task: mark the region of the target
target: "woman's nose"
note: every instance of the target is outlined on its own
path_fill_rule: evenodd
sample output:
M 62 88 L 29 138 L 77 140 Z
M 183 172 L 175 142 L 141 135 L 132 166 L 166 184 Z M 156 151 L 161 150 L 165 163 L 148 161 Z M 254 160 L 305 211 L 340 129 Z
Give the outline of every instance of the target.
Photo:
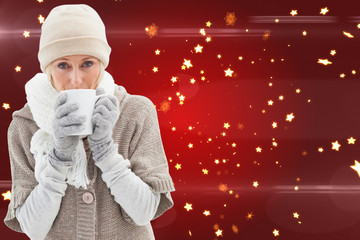
M 80 70 L 76 69 L 74 69 L 71 75 L 71 83 L 76 87 L 80 86 L 82 82 L 82 74 Z

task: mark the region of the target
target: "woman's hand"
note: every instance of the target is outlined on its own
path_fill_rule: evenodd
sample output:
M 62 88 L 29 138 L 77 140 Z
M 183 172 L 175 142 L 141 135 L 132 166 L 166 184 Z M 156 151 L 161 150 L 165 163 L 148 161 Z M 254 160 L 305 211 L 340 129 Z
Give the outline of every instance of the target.
M 100 161 L 101 156 L 105 155 L 110 148 L 112 143 L 112 132 L 115 125 L 118 119 L 120 114 L 119 105 L 119 101 L 115 96 L 111 95 L 104 95 L 99 98 L 95 104 L 94 110 L 91 121 L 92 121 L 94 128 L 93 132 L 88 138 L 90 146 L 93 152 L 93 156 L 95 161 Z M 99 95 L 106 93 L 102 88 L 96 90 L 96 94 Z
M 67 98 L 66 93 L 60 93 L 55 102 L 54 108 L 55 112 L 55 116 L 53 120 L 54 144 L 54 155 L 61 161 L 71 164 L 71 157 L 79 140 L 79 136 L 69 136 L 70 133 L 82 131 L 85 127 L 83 123 L 85 122 L 87 116 L 68 115 L 72 112 L 75 111 L 79 108 L 79 104 L 73 104 L 66 102 Z

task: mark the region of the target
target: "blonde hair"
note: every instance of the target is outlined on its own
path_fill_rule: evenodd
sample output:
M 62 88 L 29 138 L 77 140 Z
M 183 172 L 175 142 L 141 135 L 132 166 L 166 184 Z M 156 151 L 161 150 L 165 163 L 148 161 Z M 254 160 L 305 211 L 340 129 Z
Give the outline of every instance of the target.
M 104 64 L 99 59 L 100 67 L 100 72 L 98 77 L 96 81 L 95 88 L 96 89 L 99 84 L 102 80 L 104 76 L 104 72 L 105 68 Z M 52 77 L 51 72 L 52 63 L 51 63 L 47 65 L 45 69 L 45 74 L 47 75 L 47 79 L 51 82 L 52 85 L 55 89 L 55 85 Z
M 54 84 L 51 73 L 51 64 L 53 63 L 51 63 L 47 65 L 45 69 L 45 74 L 47 75 L 47 79 L 51 82 L 52 86 L 55 87 Z

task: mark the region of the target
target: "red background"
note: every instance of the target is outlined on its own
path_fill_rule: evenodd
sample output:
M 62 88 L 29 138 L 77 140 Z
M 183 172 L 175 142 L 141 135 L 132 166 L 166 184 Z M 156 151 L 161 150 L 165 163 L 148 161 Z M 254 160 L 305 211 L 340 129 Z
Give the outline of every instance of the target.
M 11 189 L 11 179 L 7 145 L 7 129 L 12 117 L 12 112 L 21 108 L 26 102 L 24 84 L 41 70 L 37 57 L 40 29 L 37 18 L 41 13 L 45 18 L 53 7 L 67 3 L 86 3 L 97 11 L 105 23 L 108 41 L 112 49 L 108 71 L 119 85 L 123 85 L 129 93 L 147 96 L 157 107 L 162 138 L 176 190 L 172 195 L 176 206 L 152 223 L 157 240 L 171 239 L 358 239 L 360 234 L 359 175 L 350 167 L 359 157 L 358 140 L 354 145 L 348 144 L 347 138 L 358 138 L 360 116 L 358 112 L 359 94 L 359 45 L 360 31 L 357 27 L 360 4 L 355 1 L 229 1 L 143 1 L 135 0 L 109 1 L 46 1 L 42 3 L 32 0 L 13 1 L 5 0 L 0 2 L 0 58 L 1 74 L 0 103 L 10 103 L 10 109 L 1 108 L 1 152 L 0 185 L 2 193 Z M 27 239 L 26 235 L 13 232 L 0 222 L 1 239 Z M 154 22 L 158 27 L 157 36 L 150 38 L 143 29 Z M 237 20 L 233 26 L 227 26 L 224 18 L 228 12 L 234 12 Z M 313 20 L 305 22 L 303 16 L 314 16 L 321 20 L 331 18 L 329 23 L 317 23 Z M 4 218 L 7 210 L 8 200 L 1 200 L 0 217 Z M 208 44 L 198 31 L 203 27 L 212 39 Z M 192 61 L 193 68 L 180 70 L 185 58 Z M 160 111 L 161 104 L 172 97 L 168 111 Z M 326 66 L 317 63 L 318 59 L 329 59 L 333 64 Z M 293 17 L 295 22 L 286 22 L 294 8 L 299 14 Z M 225 77 L 224 71 L 230 67 L 234 72 L 233 77 Z M 185 96 L 184 104 L 180 106 L 176 91 Z M 202 53 L 194 53 L 194 47 L 198 44 L 204 46 Z M 330 149 L 336 140 L 341 144 L 340 151 Z M 292 122 L 285 121 L 286 114 L 295 113 Z M 324 6 L 330 10 L 325 16 L 318 14 Z M 219 184 L 226 184 L 228 189 L 225 193 L 219 190 Z M 224 231 L 222 236 L 216 237 L 216 226 Z M 261 16 L 267 16 L 268 22 L 255 22 Z M 192 203 L 193 210 L 186 212 L 185 203 Z M 262 34 L 270 29 L 270 37 L 265 41 Z M 342 31 L 350 32 L 355 38 L 347 38 Z M 22 35 L 25 30 L 31 31 L 27 39 Z M 253 181 L 259 181 L 259 188 L 252 187 Z M 278 143 L 278 147 L 272 147 L 272 137 Z M 211 216 L 204 216 L 203 210 L 210 210 Z M 273 229 L 279 230 L 280 236 L 274 237 Z M 246 215 L 251 212 L 255 215 L 248 221 Z M 14 70 L 15 66 L 22 66 L 21 73 Z M 178 82 L 174 84 L 169 80 L 178 76 Z M 301 214 L 299 220 L 293 217 L 294 212 Z M 160 69 L 156 74 L 152 70 L 154 65 Z M 274 101 L 273 107 L 266 104 L 270 99 Z M 274 121 L 279 124 L 274 130 L 271 125 Z M 154 55 L 157 48 L 162 52 L 159 56 Z M 202 169 L 207 169 L 210 173 L 204 176 Z M 230 123 L 230 128 L 224 129 L 224 123 Z M 206 27 L 206 21 L 211 21 L 211 28 Z M 255 152 L 257 147 L 263 148 L 261 153 Z M 333 56 L 329 53 L 334 49 L 338 52 Z M 181 169 L 175 169 L 177 163 L 181 164 Z M 325 150 L 321 153 L 317 149 L 321 147 Z M 188 147 L 189 143 L 195 144 L 193 148 Z M 195 85 L 189 82 L 194 77 Z M 278 100 L 281 94 L 285 100 Z M 280 18 L 279 24 L 273 21 Z M 207 79 L 201 82 L 201 76 Z M 241 123 L 244 129 L 237 127 Z M 221 162 L 215 165 L 215 159 Z

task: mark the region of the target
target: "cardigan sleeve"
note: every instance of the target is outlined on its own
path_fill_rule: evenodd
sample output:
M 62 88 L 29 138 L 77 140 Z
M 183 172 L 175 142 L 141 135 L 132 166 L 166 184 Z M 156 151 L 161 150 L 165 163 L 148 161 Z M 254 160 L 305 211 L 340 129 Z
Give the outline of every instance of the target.
M 129 148 L 129 160 L 131 165 L 130 167 L 132 171 L 146 183 L 147 183 L 152 191 L 156 193 L 161 193 L 159 206 L 152 220 L 160 216 L 174 205 L 170 192 L 175 191 L 175 187 L 169 172 L 168 164 L 161 137 L 156 108 L 149 98 L 144 98 L 145 100 L 142 106 L 146 106 L 144 119 L 136 124 L 135 130 Z M 124 217 L 126 218 L 126 213 Z
M 17 219 L 15 213 L 17 208 L 24 203 L 27 198 L 38 183 L 35 178 L 34 171 L 34 165 L 35 161 L 29 149 L 30 140 L 27 142 L 27 138 L 31 139 L 31 128 L 35 127 L 30 124 L 25 124 L 28 122 L 19 122 L 22 118 L 14 118 L 11 122 L 8 129 L 8 146 L 10 162 L 12 182 L 11 197 L 7 213 L 3 222 L 11 229 L 18 232 L 23 232 Z

